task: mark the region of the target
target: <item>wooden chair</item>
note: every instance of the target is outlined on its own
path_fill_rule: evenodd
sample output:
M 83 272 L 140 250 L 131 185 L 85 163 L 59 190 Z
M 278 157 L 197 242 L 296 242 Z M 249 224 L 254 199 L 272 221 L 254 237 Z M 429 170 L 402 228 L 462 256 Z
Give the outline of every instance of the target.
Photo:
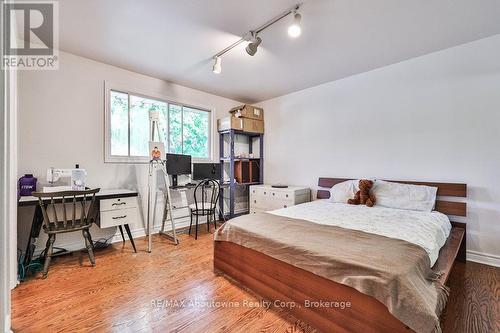
M 193 216 L 197 217 L 196 218 L 195 233 L 195 239 L 197 239 L 198 227 L 198 216 L 207 216 L 207 231 L 209 231 L 210 225 L 210 221 L 213 217 L 214 226 L 217 227 L 216 222 L 216 212 L 217 202 L 219 198 L 220 191 L 220 187 L 218 182 L 214 180 L 206 179 L 198 183 L 194 190 L 194 204 L 189 205 L 190 213 L 190 221 L 189 234 L 191 233 L 191 229 L 193 221 Z M 201 198 L 201 201 L 198 201 L 198 198 Z
M 45 251 L 45 260 L 43 270 L 43 277 L 46 278 L 53 253 L 53 245 L 55 241 L 56 234 L 72 232 L 81 230 L 84 238 L 88 256 L 92 266 L 96 266 L 93 251 L 93 245 L 89 229 L 97 217 L 97 213 L 95 195 L 101 189 L 93 189 L 78 191 L 65 191 L 48 193 L 42 192 L 35 192 L 31 195 L 38 197 L 43 216 L 43 229 L 48 236 Z M 63 220 L 59 220 L 56 208 L 56 204 L 62 204 Z M 79 215 L 77 218 L 77 201 L 79 201 L 81 206 Z M 86 202 L 90 202 L 88 208 L 86 208 Z M 52 218 L 48 216 L 52 211 Z M 67 207 L 69 203 L 71 208 Z

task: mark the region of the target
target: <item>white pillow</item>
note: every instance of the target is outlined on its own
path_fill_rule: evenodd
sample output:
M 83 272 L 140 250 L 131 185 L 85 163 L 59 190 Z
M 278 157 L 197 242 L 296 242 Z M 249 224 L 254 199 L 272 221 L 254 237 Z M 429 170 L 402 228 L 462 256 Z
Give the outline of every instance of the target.
M 376 205 L 392 208 L 430 212 L 434 209 L 437 191 L 437 187 L 433 187 L 422 185 L 414 185 L 389 182 L 381 180 L 377 180 L 372 190 L 376 200 Z
M 329 201 L 337 203 L 347 203 L 348 199 L 352 199 L 359 188 L 359 180 L 349 180 L 337 184 L 333 186 L 330 190 L 330 196 Z

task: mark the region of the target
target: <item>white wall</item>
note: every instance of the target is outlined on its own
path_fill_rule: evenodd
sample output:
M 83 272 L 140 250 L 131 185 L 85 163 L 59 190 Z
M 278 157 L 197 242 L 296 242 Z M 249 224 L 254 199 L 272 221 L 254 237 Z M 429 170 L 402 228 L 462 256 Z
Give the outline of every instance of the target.
M 500 258 L 500 116 L 500 34 L 492 37 L 438 52 L 365 73 L 325 84 L 259 103 L 265 110 L 266 133 L 265 138 L 265 181 L 269 183 L 286 183 L 316 187 L 318 176 L 343 177 L 373 177 L 391 179 L 463 182 L 468 184 L 467 244 L 470 258 L 480 260 L 478 254 L 489 255 L 492 261 Z
M 104 80 L 127 87 L 131 90 L 165 97 L 173 101 L 195 105 L 215 110 L 215 119 L 226 115 L 229 109 L 241 103 L 139 74 L 70 54 L 61 51 L 59 61 L 59 71 L 20 71 L 19 78 L 19 158 L 18 174 L 33 173 L 41 181 L 45 181 L 46 169 L 51 166 L 66 168 L 72 168 L 76 162 L 89 173 L 87 180 L 90 185 L 105 188 L 125 188 L 138 189 L 143 196 L 147 193 L 147 164 L 104 164 Z M 24 251 L 34 208 L 21 208 L 19 212 L 19 245 Z M 55 246 L 62 246 L 68 249 L 77 249 L 82 247 L 82 237 L 77 233 L 58 236 Z M 115 229 L 100 230 L 95 226 L 91 229 L 94 240 L 114 234 Z M 214 123 L 214 158 L 218 158 L 218 137 Z M 144 233 L 142 222 L 132 227 L 136 235 Z M 38 252 L 45 243 L 43 236 L 38 242 Z M 161 215 L 157 215 L 156 227 L 159 227 Z M 147 204 L 143 199 L 143 208 Z M 177 225 L 182 226 L 185 222 Z

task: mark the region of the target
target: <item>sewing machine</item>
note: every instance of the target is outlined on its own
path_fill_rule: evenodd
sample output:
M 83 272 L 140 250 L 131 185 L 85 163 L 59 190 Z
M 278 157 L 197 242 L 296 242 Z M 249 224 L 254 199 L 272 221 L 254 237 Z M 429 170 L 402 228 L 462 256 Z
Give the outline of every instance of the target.
M 85 169 L 76 168 L 72 169 L 65 169 L 51 167 L 47 169 L 46 179 L 50 186 L 43 186 L 43 192 L 55 192 L 62 191 L 81 190 L 85 189 L 86 173 Z M 67 185 L 55 185 L 61 180 L 66 180 Z

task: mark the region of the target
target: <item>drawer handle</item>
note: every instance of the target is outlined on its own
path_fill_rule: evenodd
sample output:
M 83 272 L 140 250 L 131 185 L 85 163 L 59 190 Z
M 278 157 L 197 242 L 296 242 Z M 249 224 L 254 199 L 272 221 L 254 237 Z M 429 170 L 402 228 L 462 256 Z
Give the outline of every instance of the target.
M 127 215 L 124 215 L 120 216 L 113 217 L 111 218 L 115 220 L 118 219 L 122 219 L 127 217 Z
M 121 202 L 117 203 L 113 203 L 112 206 L 117 206 L 126 204 L 126 202 Z
M 288 194 L 286 194 L 287 199 L 288 198 Z
M 284 205 L 284 208 L 287 208 L 287 205 Z
M 268 194 L 266 193 L 268 192 L 264 192 L 264 195 Z
M 256 200 L 254 200 L 254 203 L 256 203 Z
M 272 193 L 273 197 L 275 194 L 276 193 Z

